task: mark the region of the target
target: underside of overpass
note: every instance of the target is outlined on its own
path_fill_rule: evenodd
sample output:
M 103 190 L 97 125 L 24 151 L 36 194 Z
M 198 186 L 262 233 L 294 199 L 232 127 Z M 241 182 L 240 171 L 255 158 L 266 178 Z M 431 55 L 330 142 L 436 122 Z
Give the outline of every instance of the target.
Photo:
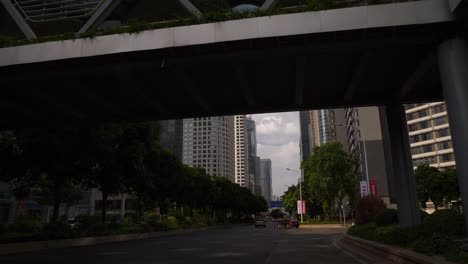
M 441 42 L 454 34 L 454 23 L 432 24 L 299 35 L 246 40 L 115 54 L 0 67 L 0 78 L 2 82 L 2 95 L 0 99 L 0 118 L 2 128 L 9 128 L 75 122 L 91 122 L 182 118 L 186 117 L 251 113 L 368 105 L 380 105 L 390 103 L 442 100 L 442 95 L 436 57 L 436 48 Z

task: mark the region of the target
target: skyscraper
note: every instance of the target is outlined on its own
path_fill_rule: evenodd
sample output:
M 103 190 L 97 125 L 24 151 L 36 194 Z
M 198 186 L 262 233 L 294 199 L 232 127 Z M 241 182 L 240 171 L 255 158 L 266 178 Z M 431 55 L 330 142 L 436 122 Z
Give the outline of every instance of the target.
M 414 168 L 424 164 L 439 168 L 450 168 L 455 167 L 455 161 L 451 136 L 448 120 L 447 110 L 444 102 L 434 102 L 436 103 L 416 104 L 410 104 L 406 105 L 406 112 L 409 134 L 413 163 Z
M 272 189 L 272 164 L 270 159 L 260 159 L 260 179 L 261 185 L 262 195 L 268 203 L 269 204 L 271 203 Z
M 160 126 L 159 137 L 159 142 L 161 146 L 176 155 L 179 160 L 182 160 L 183 152 L 183 119 L 177 119 L 175 120 L 165 120 L 159 121 Z
M 364 181 L 368 179 L 377 183 L 377 193 L 388 205 L 390 202 L 390 189 L 387 175 L 389 175 L 389 157 L 386 156 L 385 152 L 382 132 L 383 128 L 381 121 L 381 114 L 378 107 L 361 107 L 357 108 L 346 108 L 346 124 L 342 125 L 347 129 L 348 141 L 348 150 L 357 157 L 359 164 L 360 180 Z
M 255 193 L 255 187 L 259 182 L 257 170 L 256 160 L 257 156 L 257 151 L 256 128 L 256 124 L 254 120 L 250 117 L 246 117 L 245 122 L 246 138 L 245 142 L 246 146 L 247 160 L 247 168 L 246 173 L 248 173 L 249 182 L 250 189 Z
M 241 186 L 245 187 L 250 189 L 251 184 L 248 169 L 248 159 L 247 142 L 246 138 L 247 133 L 245 125 L 246 121 L 246 115 L 234 115 L 235 125 L 235 182 Z
M 234 116 L 220 116 L 218 117 L 208 117 L 184 119 L 183 124 L 183 163 L 193 167 L 204 168 L 209 175 L 226 178 L 235 183 L 235 142 L 234 138 L 235 134 L 234 121 Z
M 306 161 L 311 154 L 312 148 L 312 131 L 310 111 L 300 111 L 299 113 L 300 131 L 300 147 L 301 161 Z
M 260 157 L 255 157 L 255 169 L 256 173 L 255 176 L 255 180 L 254 193 L 258 195 L 262 195 L 262 184 L 260 175 L 261 169 L 261 161 Z
M 301 159 L 306 160 L 309 156 L 313 154 L 312 151 L 314 146 L 320 146 L 330 141 L 336 140 L 335 113 L 335 111 L 339 111 L 339 109 L 324 109 L 320 110 L 301 111 L 300 113 L 301 151 Z

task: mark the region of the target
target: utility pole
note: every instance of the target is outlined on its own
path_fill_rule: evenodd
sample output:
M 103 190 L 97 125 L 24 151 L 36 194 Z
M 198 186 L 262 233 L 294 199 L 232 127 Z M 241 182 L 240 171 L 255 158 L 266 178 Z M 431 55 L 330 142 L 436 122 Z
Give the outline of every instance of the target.
M 301 207 L 302 205 L 302 180 L 300 175 L 298 171 L 293 170 L 289 168 L 286 168 L 286 170 L 294 172 L 299 176 L 299 183 L 300 193 L 300 197 Z M 301 209 L 301 213 L 300 215 L 301 219 L 301 223 L 303 223 L 303 213 Z

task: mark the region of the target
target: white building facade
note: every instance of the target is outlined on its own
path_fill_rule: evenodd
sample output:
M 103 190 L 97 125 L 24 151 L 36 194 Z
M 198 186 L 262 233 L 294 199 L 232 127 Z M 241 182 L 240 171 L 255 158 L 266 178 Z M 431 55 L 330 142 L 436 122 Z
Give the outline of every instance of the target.
M 455 161 L 446 107 L 444 102 L 434 102 L 436 103 L 416 104 L 411 104 L 405 105 L 413 163 L 414 168 L 424 164 L 443 169 L 456 167 Z
M 208 117 L 184 119 L 183 124 L 183 148 L 182 159 L 183 163 L 189 166 L 199 168 L 204 168 L 207 174 L 214 176 L 223 177 L 235 183 L 235 139 L 234 116 L 218 116 L 216 117 Z
M 241 187 L 245 187 L 250 189 L 250 179 L 248 169 L 248 156 L 247 151 L 248 151 L 246 143 L 246 128 L 245 124 L 246 116 L 244 115 L 234 115 L 235 129 L 235 183 L 239 184 Z

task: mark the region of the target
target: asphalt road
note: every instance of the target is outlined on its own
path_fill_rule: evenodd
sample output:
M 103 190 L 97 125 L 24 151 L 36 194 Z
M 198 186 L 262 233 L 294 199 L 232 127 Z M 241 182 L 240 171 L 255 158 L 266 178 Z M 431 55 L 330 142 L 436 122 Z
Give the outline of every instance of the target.
M 255 228 L 251 226 L 231 226 L 159 238 L 112 243 L 53 250 L 49 250 L 13 255 L 0 256 L 0 264 L 12 264 L 27 263 L 72 264 L 111 263 L 115 264 L 132 263 L 138 264 L 177 263 L 223 263 L 267 263 L 271 264 L 278 263 L 284 264 L 295 263 L 312 263 L 316 264 L 325 263 L 356 264 L 363 264 L 364 262 L 354 255 L 341 249 L 336 243 L 344 229 L 277 229 L 274 223 L 269 223 L 266 228 Z

